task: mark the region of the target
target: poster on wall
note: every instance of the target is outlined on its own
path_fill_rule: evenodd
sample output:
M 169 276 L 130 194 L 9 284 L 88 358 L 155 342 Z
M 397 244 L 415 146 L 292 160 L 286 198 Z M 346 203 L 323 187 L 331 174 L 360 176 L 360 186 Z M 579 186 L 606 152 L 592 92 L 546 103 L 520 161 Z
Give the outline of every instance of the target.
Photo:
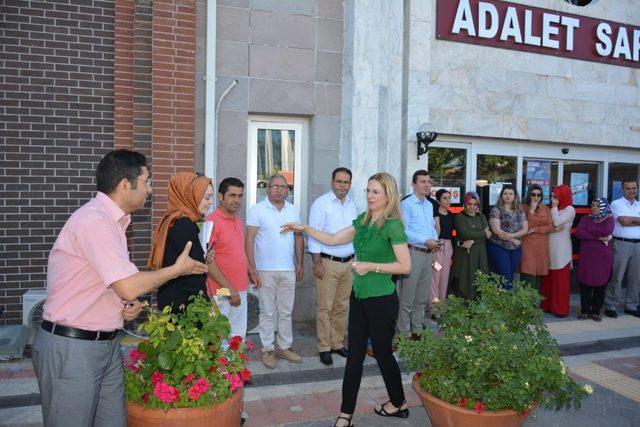
M 548 204 L 551 190 L 551 173 L 552 161 L 532 161 L 528 160 L 527 162 L 524 195 L 528 194 L 529 185 L 536 184 L 541 186 L 543 190 L 543 204 Z
M 448 191 L 451 195 L 451 203 L 454 204 L 460 204 L 461 202 L 461 194 L 460 187 L 433 186 L 431 189 L 431 196 L 434 200 L 436 198 L 436 194 L 440 189 L 444 189 Z
M 490 183 L 489 186 L 489 204 L 490 206 L 494 206 L 498 200 L 501 191 L 504 184 L 509 184 L 511 183 L 506 183 L 499 182 L 495 183 Z
M 571 175 L 570 185 L 573 196 L 573 205 L 584 206 L 588 205 L 588 189 L 589 173 L 580 173 L 572 172 Z
M 614 180 L 612 184 L 612 188 L 611 201 L 616 200 L 622 197 L 623 196 L 622 187 L 622 181 L 618 181 Z

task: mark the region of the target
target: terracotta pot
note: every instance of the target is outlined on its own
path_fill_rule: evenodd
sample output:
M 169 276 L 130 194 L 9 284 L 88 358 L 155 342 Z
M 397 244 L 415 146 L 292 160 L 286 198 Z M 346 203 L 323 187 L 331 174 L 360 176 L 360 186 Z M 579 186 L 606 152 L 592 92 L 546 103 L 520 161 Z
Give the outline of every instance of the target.
M 241 422 L 243 390 L 242 389 L 235 392 L 232 397 L 221 403 L 208 408 L 181 408 L 171 409 L 166 412 L 161 409 L 148 409 L 137 403 L 127 403 L 127 427 L 180 427 L 186 426 L 195 427 L 238 427 Z
M 521 427 L 527 419 L 528 415 L 520 415 L 516 411 L 506 410 L 494 412 L 488 411 L 479 414 L 472 410 L 453 405 L 434 397 L 421 389 L 418 379 L 415 375 L 412 384 L 414 389 L 421 399 L 433 427 Z

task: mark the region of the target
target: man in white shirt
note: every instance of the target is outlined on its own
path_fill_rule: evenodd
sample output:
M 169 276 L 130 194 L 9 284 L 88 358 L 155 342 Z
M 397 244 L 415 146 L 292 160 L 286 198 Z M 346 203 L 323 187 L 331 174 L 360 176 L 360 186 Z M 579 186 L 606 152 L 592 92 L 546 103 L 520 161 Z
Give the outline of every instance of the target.
M 353 282 L 353 274 L 350 268 L 350 262 L 354 256 L 354 249 L 352 243 L 338 246 L 326 246 L 309 237 L 308 248 L 313 260 L 313 270 L 316 287 L 316 318 L 319 356 L 322 363 L 329 366 L 333 363 L 331 352 L 347 358 L 348 353 L 344 346 L 346 315 Z M 341 167 L 334 170 L 332 174 L 331 190 L 315 200 L 310 209 L 309 225 L 318 230 L 332 234 L 351 225 L 358 213 L 354 203 L 348 194 L 351 186 L 352 173 L 349 169 Z
M 277 356 L 295 363 L 302 363 L 302 358 L 291 349 L 292 339 L 292 321 L 291 317 L 295 295 L 295 282 L 303 277 L 303 252 L 304 242 L 301 233 L 280 233 L 281 226 L 289 222 L 301 222 L 299 210 L 286 200 L 288 186 L 285 177 L 279 174 L 274 174 L 269 178 L 267 188 L 267 198 L 252 207 L 247 215 L 246 251 L 250 278 L 259 292 L 260 308 L 259 329 L 263 355 L 263 362 L 267 368 L 273 369 L 276 365 L 274 342 L 274 315 L 277 310 L 277 342 L 279 349 Z
M 409 335 L 424 328 L 424 321 L 425 311 L 428 299 L 429 285 L 432 269 L 432 253 L 438 249 L 438 234 L 436 230 L 434 214 L 434 206 L 430 200 L 431 179 L 428 171 L 419 170 L 414 173 L 412 180 L 413 194 L 403 199 L 401 203 L 402 212 L 406 227 L 407 240 L 410 251 L 412 269 L 408 277 L 403 278 L 398 288 L 400 306 L 397 325 L 399 334 Z
M 607 287 L 605 301 L 605 314 L 610 317 L 617 317 L 616 306 L 621 303 L 625 313 L 635 316 L 640 318 L 639 302 L 640 280 L 640 203 L 636 199 L 638 192 L 636 179 L 629 179 L 622 182 L 623 197 L 612 202 L 611 210 L 616 221 L 613 233 L 613 272 L 611 280 Z M 624 301 L 620 301 L 621 285 L 626 271 L 627 287 Z

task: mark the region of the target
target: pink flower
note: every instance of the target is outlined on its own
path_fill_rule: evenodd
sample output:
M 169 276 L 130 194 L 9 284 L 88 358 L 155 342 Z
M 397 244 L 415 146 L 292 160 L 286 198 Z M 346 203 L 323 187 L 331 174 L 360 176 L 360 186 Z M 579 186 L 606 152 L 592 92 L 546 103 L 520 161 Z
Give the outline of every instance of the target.
M 197 400 L 201 395 L 202 393 L 198 390 L 196 386 L 195 385 L 188 389 L 188 395 L 189 399 L 193 400 Z
M 163 381 L 159 381 L 155 383 L 153 392 L 156 397 L 164 403 L 169 404 L 173 402 L 179 398 L 179 391 L 173 387 Z
M 163 381 L 164 377 L 163 373 L 159 372 L 160 371 L 155 371 L 152 375 L 150 379 L 153 384 L 157 384 L 159 382 Z
M 253 341 L 249 340 L 247 340 L 246 343 L 246 348 L 249 350 L 253 350 L 255 347 Z
M 209 381 L 205 378 L 200 378 L 195 382 L 193 387 L 197 387 L 196 388 L 200 393 L 204 393 L 209 390 L 210 385 Z
M 129 355 L 129 356 L 134 363 L 137 363 L 138 361 L 142 361 L 146 360 L 146 354 L 140 351 L 136 348 L 132 349 Z
M 129 369 L 133 372 L 138 372 L 140 369 L 140 367 L 134 364 L 132 364 L 128 363 L 127 365 L 128 369 Z
M 458 402 L 458 405 L 462 407 L 466 407 L 468 403 L 468 401 L 467 397 L 464 396 L 460 398 Z
M 224 357 L 220 357 L 218 361 L 221 366 L 225 367 L 229 364 L 228 360 Z
M 226 372 L 225 371 L 224 376 L 229 380 L 230 386 L 230 388 L 232 392 L 243 387 L 244 383 L 242 379 L 239 375 L 231 375 L 230 373 Z
M 482 414 L 485 410 L 485 407 L 483 403 L 481 402 L 477 402 L 474 408 L 475 410 L 478 414 Z
M 230 338 L 228 342 L 230 350 L 238 350 L 243 341 L 242 337 L 238 336 L 233 336 L 235 337 Z

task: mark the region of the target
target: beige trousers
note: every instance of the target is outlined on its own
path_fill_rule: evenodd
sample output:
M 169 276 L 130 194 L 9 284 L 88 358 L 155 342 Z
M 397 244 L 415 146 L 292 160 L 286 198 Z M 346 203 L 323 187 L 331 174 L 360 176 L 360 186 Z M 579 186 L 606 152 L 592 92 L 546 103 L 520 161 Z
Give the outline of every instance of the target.
M 350 295 L 353 282 L 353 274 L 350 268 L 351 262 L 340 262 L 322 258 L 322 262 L 325 273 L 323 279 L 314 278 L 316 289 L 316 316 L 318 343 L 318 351 L 322 352 L 339 349 L 344 346 L 345 327 Z
M 294 271 L 258 271 L 261 282 L 261 286 L 258 290 L 260 311 L 259 322 L 259 332 L 263 348 L 263 352 L 270 351 L 274 351 L 274 335 L 276 327 L 274 319 L 277 315 L 277 344 L 280 349 L 286 349 L 290 348 L 293 340 L 292 331 L 292 318 L 291 316 L 294 304 L 295 294 L 295 284 L 296 280 Z

